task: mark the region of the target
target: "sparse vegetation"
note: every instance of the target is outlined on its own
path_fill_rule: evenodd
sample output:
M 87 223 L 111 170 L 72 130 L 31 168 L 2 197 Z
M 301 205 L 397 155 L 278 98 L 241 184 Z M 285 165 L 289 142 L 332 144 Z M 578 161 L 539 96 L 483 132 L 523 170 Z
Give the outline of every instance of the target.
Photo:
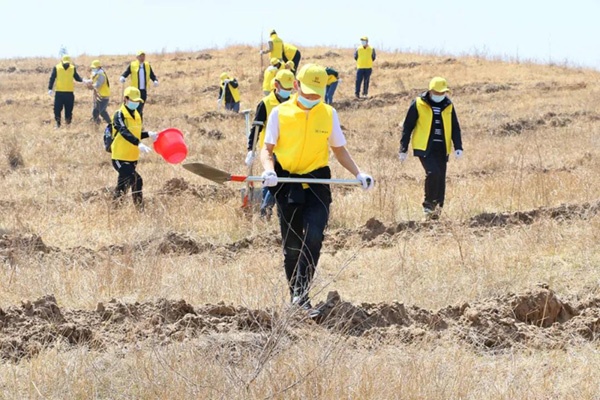
M 276 218 L 268 222 L 241 212 L 240 184 L 215 185 L 163 160 L 155 154 L 143 158 L 138 168 L 144 179 L 145 213 L 137 213 L 129 198 L 122 208 L 112 209 L 109 191 L 117 179 L 102 145 L 102 128 L 90 123 L 92 93 L 77 85 L 73 125 L 53 130 L 51 101 L 44 88 L 55 59 L 0 60 L 0 139 L 5 159 L 0 168 L 0 398 L 280 398 L 476 398 L 595 398 L 599 392 L 600 285 L 600 135 L 596 71 L 555 66 L 380 52 L 371 79 L 371 99 L 353 100 L 354 68 L 351 49 L 302 48 L 303 61 L 333 66 L 343 78 L 334 100 L 356 161 L 378 180 L 373 193 L 335 186 L 332 215 L 312 297 L 326 306 L 324 319 L 314 323 L 288 307 Z M 257 49 L 240 46 L 194 53 L 147 54 L 162 84 L 149 90 L 145 126 L 153 131 L 173 126 L 183 130 L 189 149 L 188 161 L 201 161 L 231 172 L 245 173 L 244 116 L 216 112 L 218 75 L 226 69 L 239 79 L 243 109 L 254 109 L 261 96 Z M 440 223 L 421 222 L 423 172 L 414 158 L 401 165 L 397 159 L 401 124 L 409 104 L 436 74 L 447 78 L 462 125 L 465 158 L 449 162 L 448 197 Z M 121 90 L 117 78 L 130 58 L 94 55 L 73 59 L 83 75 L 92 59 L 101 58 L 112 84 L 111 113 L 116 110 Z M 335 177 L 348 178 L 341 167 L 333 163 Z

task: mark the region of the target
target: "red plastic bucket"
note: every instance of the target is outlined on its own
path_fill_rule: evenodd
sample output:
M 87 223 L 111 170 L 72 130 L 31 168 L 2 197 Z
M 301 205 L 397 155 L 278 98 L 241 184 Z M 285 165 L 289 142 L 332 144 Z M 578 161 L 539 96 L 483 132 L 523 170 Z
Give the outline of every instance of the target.
M 187 147 L 184 141 L 182 132 L 175 128 L 169 128 L 158 133 L 157 139 L 154 143 L 154 150 L 163 157 L 168 163 L 175 164 L 182 162 L 186 158 L 188 151 Z

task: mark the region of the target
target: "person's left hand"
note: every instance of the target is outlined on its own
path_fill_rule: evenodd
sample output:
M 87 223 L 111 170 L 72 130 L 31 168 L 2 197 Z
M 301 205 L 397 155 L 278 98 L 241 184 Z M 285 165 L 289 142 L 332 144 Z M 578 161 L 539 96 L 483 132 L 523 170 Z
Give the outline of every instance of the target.
M 462 158 L 463 154 L 463 150 L 455 150 L 454 155 L 456 160 L 460 160 Z
M 148 134 L 149 138 L 154 142 L 156 141 L 158 137 L 158 133 L 153 131 L 149 131 Z
M 159 86 L 159 82 L 160 81 L 156 80 L 154 82 L 153 80 L 154 87 L 158 87 Z
M 369 190 L 373 188 L 375 184 L 375 181 L 372 176 L 369 175 L 365 173 L 360 172 L 360 173 L 356 175 L 356 177 L 360 182 L 364 190 Z

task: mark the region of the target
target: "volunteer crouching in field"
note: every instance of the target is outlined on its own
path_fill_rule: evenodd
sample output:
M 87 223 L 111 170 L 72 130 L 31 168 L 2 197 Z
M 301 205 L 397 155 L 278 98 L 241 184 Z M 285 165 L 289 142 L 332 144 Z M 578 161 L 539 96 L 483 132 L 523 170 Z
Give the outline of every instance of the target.
M 151 148 L 141 142 L 141 140 L 150 137 L 154 142 L 157 138 L 158 134 L 155 132 L 148 132 L 142 131 L 142 119 L 137 109 L 143 101 L 139 89 L 132 87 L 127 87 L 124 91 L 124 98 L 123 103 L 119 110 L 113 115 L 113 123 L 116 131 L 114 139 L 111 146 L 112 162 L 114 168 L 118 173 L 118 179 L 114 194 L 114 199 L 117 205 L 130 187 L 132 190 L 133 201 L 138 210 L 143 211 L 143 197 L 142 193 L 143 181 L 141 176 L 137 173 L 136 168 L 140 153 L 151 153 Z
M 224 109 L 238 113 L 240 108 L 240 99 L 239 86 L 238 82 L 236 78 L 232 78 L 227 72 L 223 72 L 220 76 L 219 98 L 218 100 L 219 108 L 222 103 L 226 104 Z
M 418 157 L 426 173 L 423 212 L 427 220 L 438 220 L 444 204 L 445 194 L 447 161 L 453 144 L 455 149 L 454 153 L 457 160 L 461 158 L 463 152 L 460 127 L 453 104 L 447 96 L 448 90 L 446 79 L 439 77 L 434 77 L 429 84 L 429 90 L 418 97 L 411 103 L 403 125 L 399 156 L 400 161 L 404 162 L 407 158 L 408 148 L 412 135 L 412 144 L 414 155 Z
M 248 138 L 248 151 L 245 162 L 248 167 L 252 166 L 254 159 L 255 149 L 260 149 L 264 146 L 265 132 L 268 118 L 274 107 L 289 99 L 294 86 L 294 74 L 289 70 L 285 69 L 277 72 L 273 81 L 274 89 L 266 96 L 261 100 L 257 107 L 254 120 L 252 124 L 252 129 Z M 275 203 L 275 199 L 271 194 L 267 187 L 263 187 L 262 198 L 260 209 L 260 216 L 269 219 L 272 213 L 272 209 Z
M 54 126 L 58 129 L 61 125 L 61 114 L 64 107 L 65 121 L 68 126 L 72 121 L 72 114 L 75 100 L 74 91 L 74 81 L 83 82 L 83 80 L 76 71 L 76 67 L 72 64 L 70 56 L 64 55 L 60 63 L 53 68 L 49 81 L 48 88 L 48 94 L 51 95 L 54 93 L 54 104 L 53 108 L 56 125 Z M 56 86 L 54 92 L 53 89 L 56 81 Z
M 261 160 L 265 170 L 262 175 L 263 185 L 269 187 L 276 199 L 284 254 L 284 266 L 293 303 L 309 311 L 309 316 L 317 317 L 320 311 L 312 309 L 308 294 L 313 276 L 319 260 L 325 230 L 329 216 L 329 207 L 332 200 L 329 184 L 278 184 L 278 177 L 332 178 L 329 166 L 329 151 L 330 147 L 340 164 L 360 180 L 364 189 L 371 189 L 375 183 L 370 176 L 361 172 L 346 148 L 346 139 L 341 129 L 336 110 L 323 102 L 327 80 L 326 68 L 313 64 L 308 64 L 299 70 L 294 86 L 298 93 L 272 110 L 267 123 L 264 146 L 261 152 Z

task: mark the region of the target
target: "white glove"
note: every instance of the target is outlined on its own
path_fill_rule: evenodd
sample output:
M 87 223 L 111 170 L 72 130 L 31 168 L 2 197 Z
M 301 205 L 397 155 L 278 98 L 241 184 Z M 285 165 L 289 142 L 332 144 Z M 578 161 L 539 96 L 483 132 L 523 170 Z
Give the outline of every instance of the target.
M 141 153 L 147 154 L 152 152 L 152 149 L 148 146 L 142 143 L 140 143 L 139 142 L 138 147 Z
M 159 84 L 158 80 L 157 80 L 153 81 L 153 83 L 154 87 L 158 87 L 159 85 Z
M 262 185 L 266 187 L 272 187 L 277 185 L 278 183 L 278 178 L 276 172 L 272 170 L 268 170 L 270 171 L 264 171 L 260 177 L 264 180 L 263 181 Z
M 125 77 L 121 76 L 120 76 L 119 80 L 121 83 L 125 83 L 126 79 Z
M 255 158 L 255 155 L 253 151 L 248 151 L 247 155 L 245 159 L 245 163 L 248 167 L 252 166 L 253 162 Z
M 225 79 L 224 81 L 224 85 L 226 85 L 230 83 L 230 80 L 229 79 Z
M 399 162 L 404 162 L 407 158 L 408 154 L 405 152 L 400 152 L 398 156 L 398 159 L 401 161 Z
M 158 133 L 153 131 L 148 131 L 148 135 L 150 139 L 154 142 L 156 141 L 158 137 Z
M 53 90 L 48 90 L 48 95 L 51 96 L 53 95 Z
M 261 55 L 265 54 L 266 53 L 262 50 L 260 50 L 259 53 Z
M 83 79 L 83 82 L 82 83 L 87 85 L 88 84 L 92 83 L 92 80 L 90 79 Z
M 342 81 L 341 77 L 340 79 L 339 77 L 338 82 L 341 83 Z
M 361 182 L 363 190 L 369 190 L 373 188 L 375 184 L 373 177 L 367 174 L 360 172 L 360 173 L 356 175 L 356 178 Z
M 463 150 L 455 150 L 454 155 L 456 160 L 460 160 L 462 158 L 463 154 Z

